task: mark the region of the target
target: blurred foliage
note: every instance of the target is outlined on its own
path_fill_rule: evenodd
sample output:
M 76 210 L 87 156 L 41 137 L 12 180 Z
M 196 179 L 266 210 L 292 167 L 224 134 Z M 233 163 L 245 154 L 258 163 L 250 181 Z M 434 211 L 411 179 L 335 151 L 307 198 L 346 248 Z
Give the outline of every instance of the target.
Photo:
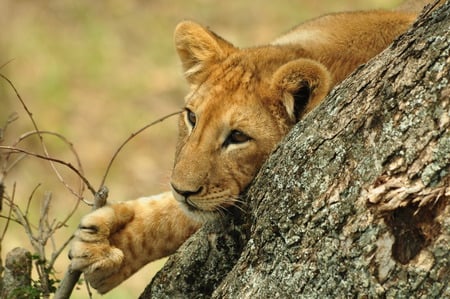
M 172 42 L 172 33 L 177 23 L 184 19 L 192 19 L 209 26 L 215 31 L 239 47 L 265 43 L 303 20 L 328 12 L 394 6 L 397 1 L 385 0 L 321 0 L 317 1 L 295 0 L 266 1 L 260 0 L 247 1 L 181 0 L 172 1 L 154 0 L 100 1 L 78 0 L 53 0 L 43 1 L 21 0 L 1 0 L 0 5 L 0 25 L 3 30 L 0 36 L 0 72 L 13 81 L 35 117 L 40 128 L 64 134 L 75 146 L 81 158 L 87 177 L 95 187 L 99 184 L 107 163 L 118 145 L 134 131 L 155 119 L 181 108 L 187 87 L 181 75 L 180 68 Z M 166 190 L 176 138 L 176 119 L 171 119 L 134 139 L 119 156 L 106 183 L 112 200 L 123 200 Z M 17 181 L 16 198 L 26 200 L 36 184 L 42 183 L 41 191 L 52 190 L 55 199 L 54 212 L 56 216 L 76 201 L 54 177 L 47 163 L 27 158 L 8 175 L 7 188 Z M 32 129 L 31 123 L 18 102 L 13 92 L 5 82 L 0 82 L 0 124 L 12 113 L 17 112 L 21 118 L 6 131 L 5 142 L 14 140 L 21 134 Z M 148 268 L 116 290 L 103 298 L 135 298 L 142 291 L 152 272 L 160 266 L 160 261 L 159 265 Z M 46 139 L 51 152 L 60 159 L 71 161 L 72 157 L 66 146 L 52 139 Z M 10 248 L 27 243 L 22 234 L 9 234 L 7 242 L 2 239 L 4 255 Z M 73 231 L 81 216 L 89 211 L 89 207 L 82 207 L 69 228 L 59 238 L 64 241 Z M 57 265 L 57 271 L 64 272 L 68 261 L 63 259 Z M 29 141 L 25 147 L 38 152 L 37 142 Z M 86 290 L 76 292 L 80 298 L 86 298 Z

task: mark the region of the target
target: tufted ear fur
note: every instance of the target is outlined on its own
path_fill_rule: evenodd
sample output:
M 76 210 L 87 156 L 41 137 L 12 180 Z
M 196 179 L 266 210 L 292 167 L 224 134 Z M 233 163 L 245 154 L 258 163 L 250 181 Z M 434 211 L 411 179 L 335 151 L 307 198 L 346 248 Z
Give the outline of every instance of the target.
M 185 21 L 178 24 L 175 30 L 174 39 L 177 52 L 180 58 L 185 75 L 186 78 L 190 84 L 196 84 L 201 83 L 205 75 L 204 70 L 208 64 L 216 63 L 222 60 L 235 49 L 233 45 L 206 28 L 196 23 L 189 21 Z
M 282 100 L 288 114 L 295 123 L 302 118 L 302 116 L 309 112 L 323 100 L 330 90 L 331 86 L 331 75 L 324 65 L 313 60 L 303 58 L 288 62 L 280 67 L 274 74 L 272 80 L 272 88 L 274 88 L 277 94 L 281 94 Z

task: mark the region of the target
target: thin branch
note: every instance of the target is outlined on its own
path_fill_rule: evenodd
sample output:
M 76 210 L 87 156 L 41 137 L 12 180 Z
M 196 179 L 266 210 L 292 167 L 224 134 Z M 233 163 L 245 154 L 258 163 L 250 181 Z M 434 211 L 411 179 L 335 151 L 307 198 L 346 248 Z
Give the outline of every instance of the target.
M 50 268 L 53 268 L 57 258 L 58 258 L 63 251 L 70 243 L 73 240 L 74 236 L 75 235 L 71 235 L 61 247 L 57 250 L 52 253 L 52 256 L 50 262 L 49 260 L 49 264 Z
M 136 136 L 148 128 L 163 121 L 168 118 L 179 114 L 181 111 L 169 114 L 156 120 L 133 133 L 123 142 L 115 152 L 110 160 L 100 185 L 100 189 L 96 192 L 84 175 L 82 165 L 78 155 L 73 146 L 65 137 L 57 133 L 46 131 L 40 131 L 32 114 L 12 82 L 7 77 L 0 73 L 0 77 L 4 79 L 11 87 L 14 91 L 17 97 L 32 123 L 34 131 L 23 134 L 13 146 L 0 146 L 0 150 L 9 150 L 3 169 L 3 174 L 7 173 L 6 169 L 11 169 L 10 164 L 8 161 L 11 155 L 15 153 L 20 153 L 48 161 L 57 177 L 64 185 L 67 189 L 80 199 L 86 202 L 82 197 L 85 185 L 94 195 L 94 210 L 105 204 L 108 194 L 108 190 L 104 185 L 105 182 L 112 165 L 119 153 L 128 142 Z M 80 201 L 77 202 L 74 208 L 65 220 L 56 224 L 54 222 L 50 225 L 48 221 L 51 195 L 47 195 L 41 208 L 41 217 L 39 221 L 38 236 L 34 235 L 32 227 L 27 218 L 29 211 L 30 203 L 38 187 L 36 187 L 33 191 L 29 199 L 25 213 L 13 202 L 10 202 L 10 214 L 8 218 L 8 224 L 13 214 L 17 220 L 24 228 L 35 250 L 40 253 L 40 257 L 45 257 L 45 246 L 49 238 L 51 238 L 57 229 L 66 224 L 77 208 Z M 43 137 L 44 134 L 56 136 L 69 146 L 76 159 L 78 168 L 69 163 L 59 159 L 51 157 L 49 153 Z M 77 271 L 71 271 L 70 266 L 69 269 L 55 294 L 55 298 L 68 298 L 79 278 L 81 272 Z M 54 164 L 59 164 L 67 167 L 78 175 L 81 181 L 79 195 L 65 182 L 65 180 Z M 43 155 L 16 147 L 20 142 L 32 135 L 37 135 L 43 151 Z M 55 249 L 50 262 L 51 267 L 57 258 L 70 241 L 70 239 L 58 250 Z M 39 273 L 42 283 L 46 283 L 43 273 Z M 22 158 L 14 160 L 12 165 L 16 165 Z M 12 116 L 9 121 L 5 126 L 15 120 Z M 5 228 L 3 235 L 7 232 Z
M 14 60 L 14 58 L 11 59 L 7 61 L 1 65 L 0 64 L 0 69 L 2 69 L 3 68 Z
M 48 192 L 44 195 L 44 199 L 41 205 L 40 215 L 39 224 L 39 232 L 41 244 L 43 245 L 47 242 L 48 236 L 44 236 L 44 232 L 47 231 L 48 233 L 49 229 L 46 224 L 46 220 L 48 219 L 50 206 L 52 199 L 52 192 Z M 47 226 L 47 229 L 45 229 L 46 227 Z
M 17 205 L 13 203 L 11 203 L 11 207 L 13 210 L 17 220 L 24 229 L 35 251 L 39 252 L 39 248 L 37 245 L 37 239 L 33 234 L 32 228 L 27 218 L 26 217 Z
M 99 190 L 95 195 L 93 210 L 94 210 L 103 206 L 106 204 L 106 200 L 108 196 L 108 190 L 104 184 L 107 176 L 115 159 L 124 146 L 132 139 L 139 134 L 148 128 L 154 125 L 163 121 L 168 118 L 181 113 L 181 111 L 178 111 L 167 115 L 147 125 L 135 132 L 130 135 L 119 147 L 115 152 L 108 165 L 100 185 L 101 186 Z M 55 294 L 54 299 L 64 299 L 69 298 L 71 294 L 74 287 L 78 281 L 81 274 L 81 272 L 72 270 L 69 265 L 69 268 L 61 282 Z
M 82 166 L 80 158 L 73 145 L 67 138 L 60 134 L 50 131 L 42 131 L 40 132 L 32 131 L 21 135 L 18 139 L 13 145 L 15 148 L 22 141 L 29 137 L 39 133 L 43 134 L 47 134 L 58 137 L 60 139 L 69 147 L 76 159 L 78 168 L 77 168 L 83 176 L 84 175 Z M 60 222 L 56 225 L 51 225 L 53 226 L 48 225 L 48 234 L 53 234 L 57 230 L 66 224 L 69 219 L 73 216 L 77 209 L 80 203 L 79 199 L 75 204 L 71 211 L 66 215 L 65 219 Z M 91 204 L 83 200 L 81 194 L 83 193 L 85 185 L 83 183 L 82 177 L 78 176 L 80 179 L 80 186 L 79 195 L 72 192 L 75 196 L 89 205 Z M 48 217 L 41 218 L 41 220 L 46 219 L 48 224 Z M 38 226 L 43 228 L 43 222 Z M 70 187 L 66 188 L 72 191 Z
M 9 82 L 8 83 L 14 91 L 16 95 L 29 117 L 38 136 L 40 141 L 41 146 L 46 157 L 49 158 L 50 164 L 54 172 L 60 181 L 67 187 L 63 178 L 55 166 L 52 159 L 51 159 L 46 146 L 43 140 L 43 137 L 31 112 L 28 108 L 12 81 L 10 80 L 4 75 L 0 73 L 0 77 L 2 77 L 5 81 Z M 69 187 L 69 190 L 73 193 L 71 189 Z M 92 193 L 95 194 L 95 191 Z M 79 173 L 78 170 L 77 173 Z
M 18 114 L 16 113 L 12 113 L 8 118 L 6 122 L 5 123 L 1 129 L 0 127 L 0 141 L 3 141 L 4 136 L 4 132 L 7 130 L 8 126 L 16 120 L 18 119 Z
M 115 159 L 124 146 L 132 139 L 136 136 L 141 133 L 148 128 L 169 118 L 176 115 L 180 114 L 182 111 L 178 111 L 169 114 L 158 119 L 148 124 L 137 131 L 133 133 L 121 144 L 112 157 L 108 165 L 102 180 L 100 186 L 104 186 L 105 180 Z
M 5 163 L 3 173 L 3 174 L 5 177 L 7 172 L 8 173 L 12 169 L 21 161 L 26 157 L 26 154 L 24 154 L 20 156 L 8 165 L 6 165 L 6 160 L 5 158 Z
M 6 234 L 10 221 L 14 219 L 11 218 L 12 214 L 12 209 L 13 211 L 12 205 L 14 202 L 16 186 L 16 184 L 14 183 L 11 197 L 10 202 L 11 202 L 10 207 L 7 218 L 5 226 L 0 240 L 3 240 Z M 0 247 L 1 249 L 1 245 L 0 243 Z
M 20 225 L 21 223 L 16 219 L 11 216 L 13 215 L 9 216 L 6 216 L 0 215 L 0 219 L 4 219 L 8 221 L 11 221 L 15 223 Z M 0 238 L 0 240 L 4 239 L 2 238 L 4 237 Z
M 51 161 L 60 164 L 64 165 L 76 173 L 83 181 L 91 192 L 95 195 L 96 193 L 95 189 L 93 188 L 89 182 L 82 174 L 79 170 L 70 163 L 66 162 L 62 160 L 50 157 L 35 153 L 22 149 L 14 147 L 8 146 L 0 146 L 0 149 L 3 149 L 8 150 L 13 152 L 24 153 L 28 155 L 36 157 L 40 159 Z M 86 202 L 85 200 L 86 204 L 90 204 Z
M 85 283 L 86 289 L 88 293 L 89 299 L 92 299 L 93 297 L 93 295 L 90 287 L 88 283 Z
M 0 143 L 4 141 L 4 135 L 9 125 L 19 118 L 18 117 L 17 113 L 13 113 L 11 114 L 10 114 L 7 120 L 4 124 L 2 128 L 0 128 Z M 18 159 L 11 164 L 13 165 L 8 166 L 7 163 L 7 158 L 6 160 L 5 158 L 3 162 L 1 158 L 0 162 L 2 162 L 0 177 L 0 181 L 3 182 L 4 179 L 9 170 L 12 168 L 19 159 Z M 1 207 L 0 205 L 0 209 L 1 211 Z
M 14 91 L 22 106 L 28 115 L 32 123 L 35 130 L 35 131 L 39 132 L 38 126 L 33 117 L 33 115 L 23 100 L 15 86 L 12 82 L 11 80 L 10 80 L 4 75 L 0 73 L 0 77 L 2 77 L 5 81 L 9 82 L 8 83 Z M 44 144 L 43 143 L 43 139 L 41 135 L 39 134 L 38 134 L 41 144 L 44 148 L 44 152 L 46 152 L 46 149 Z
M 66 226 L 68 221 L 75 213 L 78 208 L 80 201 L 77 201 L 75 204 L 75 205 L 70 212 L 71 213 L 68 213 L 65 219 L 55 224 L 52 224 L 52 230 L 55 231 L 59 229 L 64 226 Z M 90 204 L 89 202 L 88 204 Z
M 33 198 L 35 193 L 37 190 L 41 185 L 42 184 L 38 184 L 32 191 L 27 202 L 27 205 L 25 211 L 25 217 L 28 217 L 29 209 L 31 204 L 32 198 Z
M 53 235 L 56 231 L 57 230 L 66 225 L 69 219 L 71 218 L 78 208 L 80 201 L 76 201 L 75 205 L 71 211 L 71 212 L 67 214 L 66 218 L 62 221 L 55 224 L 55 220 L 51 225 L 47 225 L 49 228 L 49 232 L 50 236 L 54 236 Z M 52 254 L 51 262 L 50 260 L 49 263 L 53 268 L 53 264 L 54 264 L 56 259 L 62 251 L 67 245 L 69 243 L 65 242 L 60 249 L 56 250 L 57 251 Z M 106 203 L 106 199 L 105 197 L 105 201 Z M 94 199 L 94 203 L 95 205 L 95 201 Z M 56 248 L 56 246 L 53 247 Z
M 17 147 L 20 142 L 31 136 L 35 135 L 44 134 L 54 136 L 58 138 L 67 145 L 75 158 L 78 170 L 84 177 L 84 171 L 82 165 L 81 160 L 72 142 L 69 141 L 66 137 L 61 134 L 52 131 L 48 131 L 44 130 L 45 131 L 33 131 L 27 132 L 21 135 L 11 146 Z M 70 186 L 63 182 L 66 188 L 70 190 L 72 194 L 74 194 L 77 198 L 81 199 L 83 194 L 85 185 L 82 183 L 82 179 L 80 177 L 80 188 L 78 194 L 73 191 Z M 9 156 L 5 159 L 8 160 Z

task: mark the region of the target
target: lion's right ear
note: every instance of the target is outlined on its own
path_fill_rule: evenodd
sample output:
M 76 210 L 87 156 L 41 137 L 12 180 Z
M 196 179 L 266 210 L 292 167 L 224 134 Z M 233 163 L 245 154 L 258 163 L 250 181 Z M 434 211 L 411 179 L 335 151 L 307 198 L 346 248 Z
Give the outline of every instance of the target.
M 235 49 L 233 45 L 206 28 L 196 23 L 189 21 L 184 21 L 177 25 L 174 35 L 176 49 L 181 61 L 185 76 L 190 84 L 196 84 L 201 83 L 204 79 L 205 73 L 204 71 L 208 65 L 216 63 L 224 59 L 229 53 Z
M 292 121 L 296 122 L 315 107 L 323 100 L 330 90 L 332 81 L 330 73 L 323 64 L 313 60 L 301 58 L 296 60 L 291 61 L 281 66 L 274 74 L 272 80 L 272 89 L 280 96 L 285 109 Z

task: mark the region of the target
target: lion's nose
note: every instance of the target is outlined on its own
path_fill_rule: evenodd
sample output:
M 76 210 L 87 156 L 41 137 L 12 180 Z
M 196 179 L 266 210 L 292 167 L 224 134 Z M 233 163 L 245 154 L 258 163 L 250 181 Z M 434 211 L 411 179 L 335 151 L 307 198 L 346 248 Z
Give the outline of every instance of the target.
M 171 183 L 171 185 L 174 191 L 182 196 L 186 199 L 191 196 L 194 195 L 199 194 L 202 190 L 204 188 L 200 187 L 195 191 L 187 190 L 182 190 Z

